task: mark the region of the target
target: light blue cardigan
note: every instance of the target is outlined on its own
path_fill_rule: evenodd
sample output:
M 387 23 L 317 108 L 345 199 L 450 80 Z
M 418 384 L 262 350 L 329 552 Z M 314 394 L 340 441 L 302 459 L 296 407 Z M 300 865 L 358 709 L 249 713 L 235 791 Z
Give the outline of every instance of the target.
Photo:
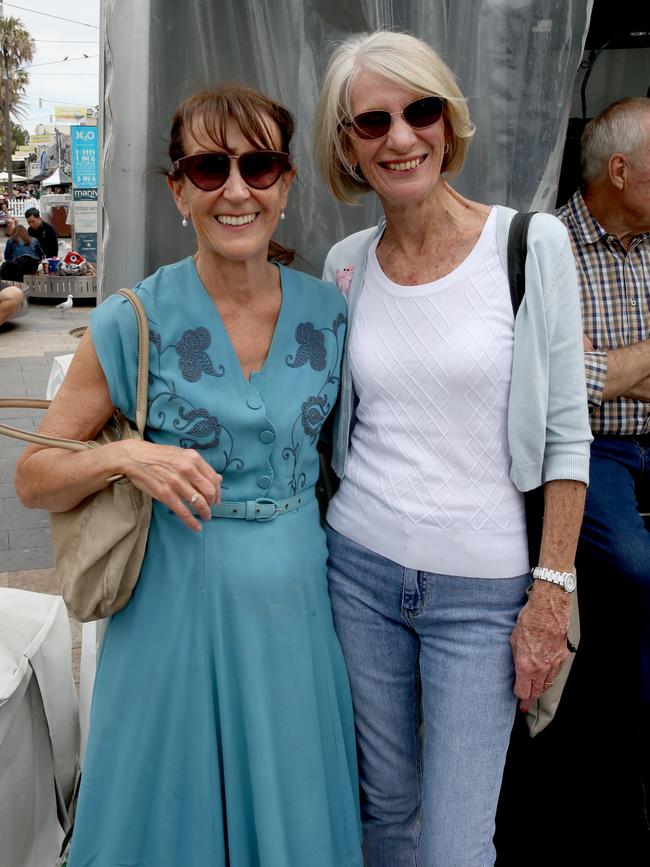
M 570 479 L 588 483 L 590 445 L 592 438 L 589 422 L 583 354 L 581 313 L 575 263 L 567 232 L 563 224 L 551 214 L 539 213 L 534 216 L 529 226 L 525 295 L 515 321 L 512 377 L 508 408 L 508 440 L 511 459 L 510 478 L 517 489 L 524 492 L 556 479 Z M 368 250 L 372 242 L 384 229 L 383 219 L 379 225 L 348 236 L 331 249 L 325 262 L 323 279 L 335 283 L 348 297 L 348 325 L 346 337 L 346 350 L 358 302 L 362 290 Z M 355 420 L 356 398 L 346 351 L 342 367 L 340 400 L 334 427 L 332 466 L 339 478 L 344 477 L 350 436 Z M 515 212 L 511 208 L 497 207 L 497 245 L 507 274 L 507 238 L 510 221 Z

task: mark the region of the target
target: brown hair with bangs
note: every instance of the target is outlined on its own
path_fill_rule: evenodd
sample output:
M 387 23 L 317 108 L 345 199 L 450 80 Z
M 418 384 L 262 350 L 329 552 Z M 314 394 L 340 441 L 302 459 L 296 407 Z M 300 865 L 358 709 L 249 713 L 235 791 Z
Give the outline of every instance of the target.
M 30 245 L 31 238 L 28 233 L 27 229 L 21 225 L 17 225 L 13 230 L 10 235 L 11 240 L 27 245 Z
M 173 118 L 168 152 L 172 165 L 167 177 L 177 181 L 183 174 L 172 166 L 184 156 L 184 136 L 189 135 L 199 142 L 209 138 L 218 148 L 230 153 L 231 149 L 227 145 L 227 125 L 230 120 L 234 121 L 253 148 L 283 151 L 290 154 L 290 145 L 294 130 L 294 120 L 291 112 L 278 102 L 248 86 L 236 84 L 225 84 L 215 88 L 199 92 L 184 100 L 177 109 Z M 295 252 L 271 240 L 269 244 L 268 259 L 288 265 L 294 260 Z M 280 133 L 280 146 L 273 139 L 274 125 Z

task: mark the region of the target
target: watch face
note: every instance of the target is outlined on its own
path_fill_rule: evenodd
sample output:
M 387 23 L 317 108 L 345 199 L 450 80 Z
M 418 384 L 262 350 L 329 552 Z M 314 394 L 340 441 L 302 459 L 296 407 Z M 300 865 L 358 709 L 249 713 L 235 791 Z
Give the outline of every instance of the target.
M 565 588 L 567 592 L 573 592 L 576 588 L 577 583 L 575 575 L 567 573 L 565 579 Z

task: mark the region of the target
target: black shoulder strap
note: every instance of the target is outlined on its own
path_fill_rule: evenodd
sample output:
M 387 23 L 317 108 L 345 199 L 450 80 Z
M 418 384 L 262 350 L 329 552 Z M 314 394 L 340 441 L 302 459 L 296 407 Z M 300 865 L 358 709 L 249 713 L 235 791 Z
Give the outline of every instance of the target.
M 525 265 L 527 249 L 527 238 L 529 224 L 535 212 L 518 212 L 513 217 L 510 225 L 508 237 L 507 256 L 508 276 L 513 312 L 516 318 L 517 313 L 525 292 Z
M 527 249 L 527 238 L 529 224 L 535 212 L 518 212 L 513 217 L 510 226 L 508 237 L 507 256 L 508 276 L 513 312 L 516 316 L 525 292 L 525 265 Z M 530 565 L 534 565 L 538 562 L 541 539 L 544 510 L 543 488 L 541 486 L 525 493 L 525 505 Z

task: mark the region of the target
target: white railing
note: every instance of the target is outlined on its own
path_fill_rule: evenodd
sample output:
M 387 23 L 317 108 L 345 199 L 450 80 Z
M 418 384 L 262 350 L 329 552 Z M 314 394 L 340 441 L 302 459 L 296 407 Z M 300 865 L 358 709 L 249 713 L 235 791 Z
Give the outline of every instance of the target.
M 8 198 L 8 212 L 13 217 L 23 217 L 26 210 L 31 207 L 38 207 L 38 203 L 36 199 L 32 197 L 25 198 L 27 199 L 17 198 Z

